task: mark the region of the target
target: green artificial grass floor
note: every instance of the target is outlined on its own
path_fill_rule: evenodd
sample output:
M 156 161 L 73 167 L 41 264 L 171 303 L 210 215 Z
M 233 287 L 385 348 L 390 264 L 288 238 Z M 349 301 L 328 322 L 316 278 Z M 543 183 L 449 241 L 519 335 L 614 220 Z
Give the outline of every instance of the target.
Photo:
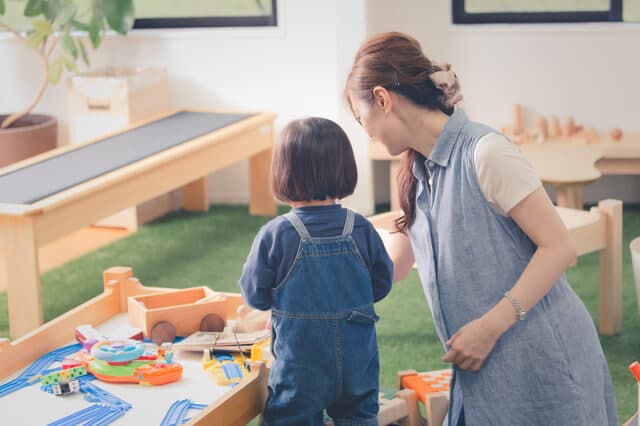
M 142 228 L 135 234 L 68 263 L 42 276 L 42 295 L 45 320 L 49 320 L 102 292 L 102 271 L 112 266 L 132 266 L 134 275 L 145 285 L 181 288 L 202 285 L 207 285 L 219 291 L 239 291 L 237 284 L 246 256 L 257 231 L 269 219 L 249 216 L 246 206 L 212 206 L 208 213 L 174 213 Z M 396 285 L 388 297 L 376 305 L 382 320 L 377 324 L 381 359 L 381 386 L 388 389 L 395 387 L 395 375 L 398 370 L 411 369 L 422 371 L 445 368 L 449 365 L 440 361 L 442 351 L 416 272 L 412 271 L 407 279 Z M 613 379 L 620 421 L 625 421 L 636 411 L 637 389 L 635 381 L 628 370 L 628 365 L 635 360 L 640 360 L 640 321 L 633 282 L 629 246 L 629 241 L 640 234 L 640 207 L 624 207 L 623 332 L 618 336 L 601 338 Z M 599 258 L 597 253 L 579 257 L 578 266 L 568 270 L 569 281 L 586 304 L 594 319 L 598 322 Z M 0 293 L 0 336 L 8 336 L 8 324 L 6 293 Z

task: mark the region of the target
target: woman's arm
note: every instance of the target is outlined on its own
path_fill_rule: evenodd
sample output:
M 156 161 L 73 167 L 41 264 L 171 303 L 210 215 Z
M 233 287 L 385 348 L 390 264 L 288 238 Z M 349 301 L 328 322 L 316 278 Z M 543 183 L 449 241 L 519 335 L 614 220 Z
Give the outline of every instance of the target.
M 536 250 L 529 263 L 511 290 L 512 295 L 518 299 L 525 310 L 531 309 L 550 290 L 566 268 L 574 262 L 576 257 L 576 248 L 569 238 L 567 230 L 548 197 L 544 189 L 540 187 L 525 198 L 508 212 L 513 219 L 537 246 Z M 444 361 L 457 363 L 461 368 L 475 371 L 479 370 L 498 338 L 512 326 L 517 320 L 515 309 L 505 297 L 484 315 L 459 329 L 447 343 L 451 349 L 443 358 Z
M 406 233 L 396 232 L 391 232 L 385 229 L 377 229 L 380 235 L 387 252 L 393 263 L 393 283 L 403 280 L 408 274 L 415 261 L 408 235 Z
M 536 245 L 537 249 L 530 261 L 511 291 L 512 295 L 519 300 L 523 308 L 527 311 L 537 304 L 553 286 L 567 267 L 574 263 L 577 255 L 576 247 L 570 239 L 566 228 L 543 188 L 539 188 L 514 207 L 509 213 L 512 218 Z M 514 308 L 508 300 L 502 299 L 493 309 L 486 314 L 496 325 L 502 335 L 517 319 Z

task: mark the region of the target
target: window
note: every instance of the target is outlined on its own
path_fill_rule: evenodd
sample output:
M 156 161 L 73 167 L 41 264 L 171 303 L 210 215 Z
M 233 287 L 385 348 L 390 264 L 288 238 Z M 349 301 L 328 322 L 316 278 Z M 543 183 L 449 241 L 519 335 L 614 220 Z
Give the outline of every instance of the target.
M 177 28 L 200 27 L 240 27 L 277 26 L 277 11 L 276 6 L 277 0 L 141 0 L 134 0 L 135 19 L 134 28 Z M 23 13 L 26 1 L 5 1 L 6 13 L 0 19 L 18 30 L 26 31 L 31 28 L 29 18 L 24 18 Z M 74 0 L 80 11 L 90 8 L 90 0 Z M 78 17 L 82 21 L 82 13 Z
M 579 22 L 640 22 L 640 0 L 452 0 L 453 14 L 453 22 L 461 24 L 486 23 L 556 23 Z
M 136 17 L 134 28 L 174 28 L 197 27 L 224 27 L 247 26 L 277 26 L 277 19 L 276 0 L 209 0 L 205 1 L 199 0 L 134 0 L 135 13 Z

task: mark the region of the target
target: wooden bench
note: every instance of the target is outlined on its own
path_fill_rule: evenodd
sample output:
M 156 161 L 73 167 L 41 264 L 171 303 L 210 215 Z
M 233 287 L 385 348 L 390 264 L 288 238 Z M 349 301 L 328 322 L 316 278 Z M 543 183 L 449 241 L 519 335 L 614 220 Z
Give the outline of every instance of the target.
M 0 170 L 0 250 L 6 261 L 5 273 L 0 273 L 0 290 L 7 289 L 10 331 L 12 337 L 18 337 L 40 326 L 43 320 L 38 255 L 38 247 L 128 207 L 139 204 L 163 193 L 183 187 L 183 209 L 202 211 L 208 210 L 207 175 L 244 159 L 249 159 L 250 214 L 275 215 L 276 205 L 270 190 L 269 177 L 273 140 L 274 113 L 237 114 L 202 111 L 172 111 L 135 124 L 125 129 L 84 144 L 60 148 Z

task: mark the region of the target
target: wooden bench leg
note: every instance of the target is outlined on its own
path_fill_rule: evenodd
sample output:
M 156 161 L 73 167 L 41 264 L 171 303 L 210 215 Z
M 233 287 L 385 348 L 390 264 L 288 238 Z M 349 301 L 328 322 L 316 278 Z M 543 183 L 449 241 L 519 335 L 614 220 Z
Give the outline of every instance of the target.
M 404 400 L 408 411 L 408 413 L 406 417 L 400 421 L 401 426 L 422 426 L 422 419 L 418 404 L 418 399 L 417 395 L 414 390 L 408 389 L 402 389 L 396 393 L 396 397 Z
M 207 178 L 206 176 L 184 186 L 183 191 L 183 209 L 189 211 L 201 211 L 205 212 L 208 211 L 209 202 L 208 197 L 208 187 Z
M 614 335 L 620 333 L 622 326 L 622 223 L 623 217 L 622 202 L 615 200 L 602 200 L 598 207 L 606 224 L 606 246 L 600 253 L 600 333 L 604 335 Z
M 254 215 L 269 216 L 275 216 L 277 211 L 275 200 L 271 191 L 270 178 L 270 174 L 272 155 L 272 147 L 254 155 L 249 159 L 250 187 L 250 214 Z
M 38 252 L 33 219 L 29 217 L 0 218 L 0 246 L 3 252 L 4 270 L 0 277 L 0 288 L 7 288 L 10 335 L 15 339 L 39 327 L 43 320 L 40 276 L 38 260 Z
M 583 210 L 583 204 L 582 185 L 578 184 L 564 184 L 562 185 L 556 185 L 556 191 L 557 205 L 561 207 L 578 209 Z

